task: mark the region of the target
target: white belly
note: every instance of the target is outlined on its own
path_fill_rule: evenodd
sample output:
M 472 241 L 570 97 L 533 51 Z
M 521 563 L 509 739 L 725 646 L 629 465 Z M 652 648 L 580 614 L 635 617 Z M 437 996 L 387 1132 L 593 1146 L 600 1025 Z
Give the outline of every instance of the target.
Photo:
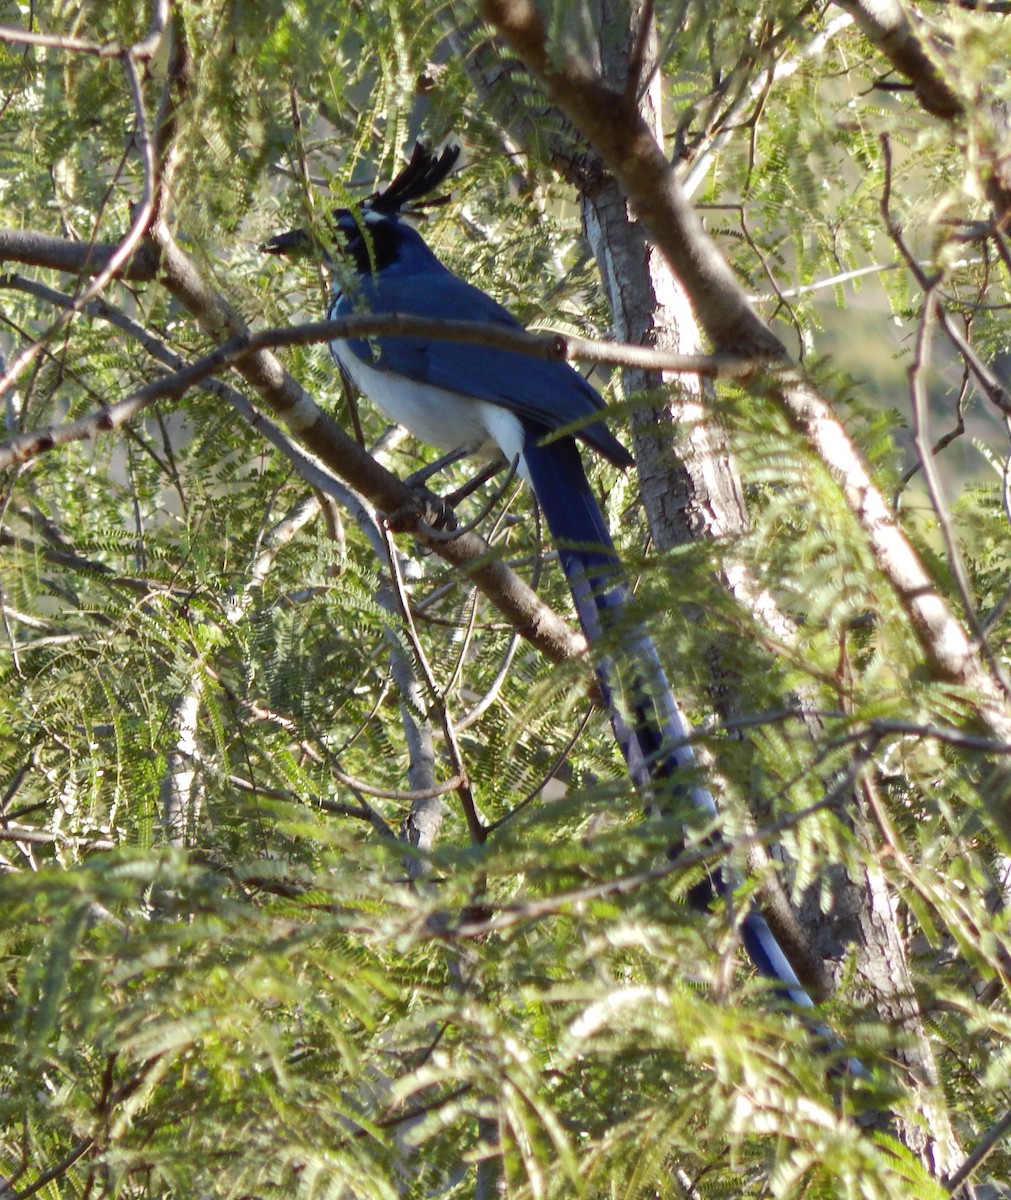
M 405 427 L 418 439 L 441 450 L 448 451 L 464 448 L 469 452 L 489 459 L 502 458 L 510 462 L 522 453 L 524 434 L 523 427 L 515 415 L 503 407 L 467 397 L 381 370 L 365 363 L 340 341 L 332 344 L 333 353 L 359 389 L 391 420 Z

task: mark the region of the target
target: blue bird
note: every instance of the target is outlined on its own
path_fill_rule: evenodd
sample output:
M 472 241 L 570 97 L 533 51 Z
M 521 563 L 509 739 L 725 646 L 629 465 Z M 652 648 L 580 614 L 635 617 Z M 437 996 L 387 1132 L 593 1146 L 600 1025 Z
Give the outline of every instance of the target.
M 627 618 L 629 595 L 623 569 L 582 463 L 578 441 L 624 470 L 634 461 L 602 421 L 604 400 L 572 366 L 484 346 L 410 336 L 332 341 L 332 355 L 356 386 L 393 420 L 430 445 L 448 451 L 463 449 L 511 463 L 533 491 L 556 547 L 587 642 L 608 645 L 595 664 L 602 698 L 632 781 L 658 809 L 684 798 L 707 823 L 717 816 L 710 790 L 691 782 L 696 762 L 688 741 L 692 729 L 675 702 L 655 648 L 645 629 Z M 460 148 L 452 146 L 437 158 L 418 146 L 410 163 L 385 190 L 366 198 L 357 214 L 339 209 L 332 218 L 350 269 L 336 272 L 329 317 L 337 318 L 357 313 L 404 314 L 518 329 L 522 326 L 500 304 L 447 269 L 404 218 L 406 206 L 438 187 L 454 166 Z M 806 1009 L 813 1004 L 762 915 L 751 906 L 741 922 L 741 939 L 753 963 L 784 998 Z M 722 868 L 692 891 L 692 903 L 703 909 L 732 886 Z M 306 231 L 298 230 L 272 238 L 261 249 L 276 254 L 307 252 L 312 244 Z M 820 1039 L 832 1036 L 816 1025 Z

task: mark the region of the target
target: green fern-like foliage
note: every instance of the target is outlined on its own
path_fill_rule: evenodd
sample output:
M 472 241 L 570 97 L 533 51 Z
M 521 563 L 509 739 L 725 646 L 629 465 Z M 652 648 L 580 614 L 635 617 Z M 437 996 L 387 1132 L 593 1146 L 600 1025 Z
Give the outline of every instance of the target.
M 636 584 L 634 616 L 648 624 L 697 735 L 722 814 L 716 829 L 688 829 L 677 803 L 643 817 L 582 660 L 553 665 L 523 640 L 464 575 L 399 537 L 401 594 L 393 587 L 380 522 L 345 492 L 321 497 L 286 458 L 215 384 L 151 406 L 127 426 L 14 464 L 0 489 L 0 1177 L 3 1196 L 249 1197 L 934 1197 L 948 1192 L 917 1151 L 925 1132 L 971 1150 L 1007 1108 L 1007 857 L 983 802 L 995 749 L 971 722 L 976 698 L 935 677 L 921 641 L 833 479 L 757 376 L 707 392 L 705 419 L 724 432 L 743 485 L 749 525 L 739 537 L 654 551 L 632 479 L 594 463 L 589 471 Z M 533 324 L 609 337 L 613 321 L 581 227 L 575 189 L 596 181 L 594 155 L 465 3 L 175 3 L 162 47 L 135 70 L 143 123 L 122 55 L 74 47 L 125 45 L 146 36 L 147 6 L 115 3 L 36 5 L 30 16 L 55 42 L 0 41 L 0 225 L 82 243 L 118 243 L 145 199 L 144 136 L 160 166 L 159 214 L 203 278 L 254 328 L 320 318 L 325 304 L 318 267 L 265 262 L 255 247 L 269 235 L 357 200 L 394 174 L 417 135 L 463 137 L 468 165 L 423 232 L 444 261 Z M 1007 100 L 1008 24 L 979 13 L 933 12 L 959 56 L 950 86 L 971 102 L 958 128 L 925 119 L 909 94 L 876 88 L 886 69 L 858 30 L 782 0 L 657 11 L 657 76 L 678 169 L 700 172 L 695 199 L 719 247 L 835 412 L 943 595 L 1002 667 L 1009 633 L 1006 436 L 943 338 L 927 368 L 926 445 L 967 424 L 935 457 L 944 501 L 936 508 L 918 470 L 909 376 L 924 290 L 896 246 L 895 227 L 979 357 L 999 370 L 1008 350 L 1006 257 L 958 236 L 988 218 L 984 167 L 1000 137 L 989 101 Z M 4 397 L 5 437 L 94 415 L 217 343 L 163 276 L 110 282 L 102 301 L 52 328 L 88 280 L 23 257 L 4 264 L 0 341 L 7 362 L 40 336 L 44 345 Z M 838 984 L 820 1013 L 841 1037 L 824 1045 L 742 965 L 735 922 L 775 875 Z M 512 487 L 481 518 L 489 544 L 558 611 L 570 615 L 568 592 L 528 497 Z M 885 983 L 866 972 L 868 891 L 899 932 L 910 963 L 903 1019 L 885 1014 Z M 629 21 L 597 31 L 591 5 L 540 5 L 553 56 L 621 43 Z M 352 409 L 324 346 L 284 350 L 284 364 L 322 407 L 353 429 Z M 690 904 L 715 843 L 743 880 L 737 896 L 704 915 Z M 418 849 L 408 835 L 425 766 L 443 809 L 437 839 Z M 385 465 L 405 477 L 431 456 L 411 439 L 381 449 Z M 939 1075 L 929 1088 L 904 1069 L 923 1037 Z M 384 420 L 365 404 L 354 415 L 366 446 L 383 437 Z M 1000 1140 L 980 1172 L 999 1184 L 1011 1170 Z M 852 1054 L 869 1068 L 865 1083 L 836 1070 Z M 438 477 L 447 493 L 468 480 L 466 463 Z M 238 370 L 218 381 L 262 403 Z M 596 373 L 609 400 L 626 397 L 619 379 Z M 485 493 L 460 505 L 461 522 L 482 514 Z M 30 19 L 8 3 L 0 24 Z

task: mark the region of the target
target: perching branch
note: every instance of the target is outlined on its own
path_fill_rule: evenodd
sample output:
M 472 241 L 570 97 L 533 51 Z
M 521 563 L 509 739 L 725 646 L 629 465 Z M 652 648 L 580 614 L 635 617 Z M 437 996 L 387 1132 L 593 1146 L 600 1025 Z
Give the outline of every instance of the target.
M 384 315 L 365 314 L 332 321 L 313 322 L 237 336 L 216 351 L 224 355 L 221 366 L 232 365 L 236 357 L 256 350 L 325 343 L 337 337 L 410 336 L 482 345 L 552 361 L 575 361 L 718 378 L 741 378 L 768 364 L 764 357 L 749 358 L 733 354 L 680 354 L 648 347 L 593 340 L 555 333 L 541 334 L 481 322 L 453 321 L 396 314 Z M 84 246 L 35 231 L 0 230 L 0 258 L 75 274 L 93 269 L 108 270 L 114 248 L 106 244 Z M 118 273 L 121 277 L 133 281 L 154 279 L 157 269 L 144 253 Z M 63 305 L 60 294 L 12 276 L 0 277 L 0 286 L 11 286 Z M 86 311 L 89 302 L 71 301 L 75 311 Z M 110 319 L 108 313 L 93 308 L 94 314 Z

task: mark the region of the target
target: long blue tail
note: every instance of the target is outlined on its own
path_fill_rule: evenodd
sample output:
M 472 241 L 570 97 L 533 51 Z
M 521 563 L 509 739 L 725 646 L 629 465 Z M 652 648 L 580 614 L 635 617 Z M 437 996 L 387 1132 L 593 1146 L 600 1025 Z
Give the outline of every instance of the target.
M 569 437 L 538 446 L 536 433 L 530 429 L 523 456 L 526 472 L 558 550 L 584 633 L 591 644 L 613 629 L 619 641 L 621 663 L 607 656 L 596 661 L 596 675 L 615 735 L 633 782 L 646 793 L 665 783 L 709 820 L 718 813 L 711 791 L 695 783 L 677 785 L 677 779 L 693 776 L 697 762 L 688 741 L 692 728 L 677 706 L 652 640 L 640 625 L 629 628 L 624 616 L 629 601 L 624 573 L 602 512 L 589 484 L 576 443 Z M 777 983 L 777 993 L 800 1007 L 814 1006 L 762 914 L 752 907 L 741 922 L 741 939 L 759 973 Z M 709 883 L 692 889 L 691 900 L 701 910 L 732 889 L 724 871 L 718 867 L 709 875 Z

